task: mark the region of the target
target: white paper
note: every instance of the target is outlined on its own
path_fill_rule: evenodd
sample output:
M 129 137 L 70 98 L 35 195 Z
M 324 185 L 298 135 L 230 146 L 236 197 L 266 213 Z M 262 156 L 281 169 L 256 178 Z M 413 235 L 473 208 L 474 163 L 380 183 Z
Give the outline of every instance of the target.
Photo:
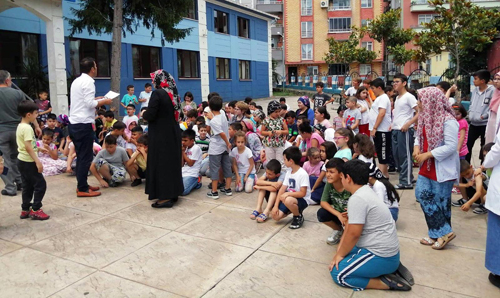
M 114 99 L 118 97 L 119 97 L 120 94 L 112 91 L 110 91 L 103 97 L 110 99 Z

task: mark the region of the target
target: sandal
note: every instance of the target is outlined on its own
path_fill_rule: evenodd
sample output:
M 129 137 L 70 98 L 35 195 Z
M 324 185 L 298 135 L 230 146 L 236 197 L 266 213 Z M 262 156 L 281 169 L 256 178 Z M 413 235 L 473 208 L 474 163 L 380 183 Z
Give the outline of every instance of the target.
M 254 210 L 250 216 L 250 219 L 255 220 L 260 213 L 258 211 Z
M 410 291 L 412 287 L 405 283 L 405 281 L 401 278 L 393 274 L 388 274 L 386 275 L 380 276 L 380 280 L 389 287 L 389 290 L 400 291 Z
M 444 248 L 448 243 L 456 237 L 457 236 L 453 233 L 450 234 L 452 235 L 445 235 L 440 238 L 441 239 L 443 240 L 443 243 L 440 243 L 439 240 L 435 242 L 432 246 L 432 248 L 436 250 L 440 250 Z
M 425 237 L 420 240 L 420 244 L 428 246 L 430 246 L 434 245 L 436 241 L 428 237 Z
M 263 213 L 261 213 L 257 218 L 257 222 L 260 223 L 264 223 L 267 219 L 268 217 Z

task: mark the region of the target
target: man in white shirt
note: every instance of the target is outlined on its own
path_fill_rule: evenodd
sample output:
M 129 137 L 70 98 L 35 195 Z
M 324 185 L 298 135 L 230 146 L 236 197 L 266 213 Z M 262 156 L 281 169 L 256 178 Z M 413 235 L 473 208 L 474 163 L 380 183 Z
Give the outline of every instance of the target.
M 370 113 L 370 123 L 371 137 L 373 137 L 379 163 L 379 167 L 385 177 L 389 177 L 388 166 L 391 153 L 391 135 L 390 131 L 391 121 L 391 103 L 389 98 L 385 93 L 385 84 L 383 80 L 378 78 L 371 82 L 371 89 L 377 97 L 372 106 Z
M 81 76 L 73 81 L 71 88 L 70 123 L 69 128 L 70 136 L 74 144 L 77 157 L 76 173 L 78 185 L 77 192 L 77 197 L 92 197 L 100 195 L 99 187 L 93 187 L 88 185 L 87 180 L 88 172 L 93 159 L 93 152 L 94 132 L 92 126 L 95 120 L 95 108 L 99 106 L 108 105 L 112 103 L 112 99 L 108 99 L 101 97 L 95 97 L 95 86 L 93 77 L 97 76 L 97 66 L 93 58 L 84 58 L 80 63 Z
M 150 98 L 152 93 L 152 84 L 150 83 L 146 83 L 145 86 L 145 91 L 142 91 L 139 96 L 139 102 L 141 102 L 141 109 L 143 108 L 147 108 L 149 103 Z
M 413 164 L 412 159 L 414 143 L 414 131 L 413 124 L 418 120 L 418 113 L 417 100 L 411 93 L 407 92 L 407 82 L 408 78 L 403 74 L 395 74 L 393 81 L 394 90 L 399 94 L 394 104 L 394 110 L 393 112 L 394 118 L 392 126 L 392 151 L 396 167 L 400 170 L 399 177 L 399 184 L 394 187 L 397 189 L 414 189 L 412 184 L 413 178 L 412 168 Z

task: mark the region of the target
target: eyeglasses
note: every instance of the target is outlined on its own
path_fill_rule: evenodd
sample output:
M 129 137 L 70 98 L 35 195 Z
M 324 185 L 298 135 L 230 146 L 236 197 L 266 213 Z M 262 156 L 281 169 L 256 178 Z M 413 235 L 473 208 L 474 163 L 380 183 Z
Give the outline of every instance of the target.
M 334 137 L 334 140 L 342 139 L 347 138 L 342 136 L 340 137 Z

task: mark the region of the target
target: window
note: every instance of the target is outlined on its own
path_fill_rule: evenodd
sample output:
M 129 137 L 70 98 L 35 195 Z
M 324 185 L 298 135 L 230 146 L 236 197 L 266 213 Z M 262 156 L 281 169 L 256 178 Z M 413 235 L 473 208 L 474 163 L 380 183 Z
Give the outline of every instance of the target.
M 190 7 L 186 16 L 186 18 L 193 19 L 197 20 L 197 0 L 192 0 L 191 6 Z
M 132 49 L 133 69 L 134 78 L 149 78 L 151 73 L 155 71 L 160 68 L 160 48 L 152 47 L 132 45 Z
M 452 55 L 449 52 L 448 54 L 448 68 L 455 68 L 456 66 L 457 65 L 453 62 L 452 58 L 453 59 Z
M 312 22 L 301 22 L 301 37 L 304 38 L 312 38 L 313 36 L 312 25 L 313 27 Z
M 302 60 L 313 60 L 313 44 L 302 44 Z
M 251 79 L 250 74 L 250 61 L 240 60 L 239 63 L 239 79 L 242 80 L 249 80 Z
M 362 48 L 364 48 L 369 51 L 373 51 L 373 42 L 362 42 L 361 45 Z
M 361 22 L 361 27 L 366 27 L 370 25 L 371 21 L 370 19 L 362 19 Z
M 220 11 L 214 10 L 214 31 L 220 33 L 229 34 L 228 25 L 228 14 Z
M 304 16 L 312 15 L 312 0 L 301 0 L 301 15 Z
M 229 59 L 221 58 L 216 58 L 216 78 L 219 79 L 230 79 L 230 61 Z
M 72 72 L 72 76 L 76 76 L 80 75 L 80 62 L 83 58 L 87 57 L 91 57 L 96 60 L 97 68 L 97 77 L 110 77 L 110 61 L 111 53 L 110 49 L 111 45 L 109 42 L 100 41 L 83 39 L 70 39 L 70 60 Z
M 0 31 L 0 69 L 9 71 L 13 76 L 22 75 L 23 64 L 28 62 L 29 58 L 33 58 L 38 62 L 39 52 L 38 36 L 33 34 L 26 34 L 18 32 Z
M 244 18 L 238 17 L 238 36 L 241 37 L 246 38 L 250 38 L 249 31 L 249 20 Z
M 360 67 L 360 74 L 363 75 L 367 75 L 370 71 L 371 73 L 371 65 L 369 64 L 361 64 Z
M 330 18 L 329 21 L 329 33 L 342 32 L 347 32 L 351 31 L 351 18 Z
M 351 0 L 332 0 L 330 1 L 329 10 L 350 10 L 351 8 Z
M 181 50 L 177 50 L 178 68 L 178 76 L 181 78 L 199 78 L 199 52 Z
M 431 22 L 432 18 L 433 20 L 434 15 L 430 14 L 422 14 L 418 16 L 418 25 L 421 26 L 422 26 L 427 23 Z
M 372 6 L 372 0 L 361 0 L 361 8 L 371 8 Z
M 427 59 L 426 62 L 425 69 L 427 73 L 431 73 L 431 64 L 432 60 L 431 59 Z
M 346 75 L 349 71 L 349 65 L 343 64 L 330 64 L 329 66 L 328 75 Z

